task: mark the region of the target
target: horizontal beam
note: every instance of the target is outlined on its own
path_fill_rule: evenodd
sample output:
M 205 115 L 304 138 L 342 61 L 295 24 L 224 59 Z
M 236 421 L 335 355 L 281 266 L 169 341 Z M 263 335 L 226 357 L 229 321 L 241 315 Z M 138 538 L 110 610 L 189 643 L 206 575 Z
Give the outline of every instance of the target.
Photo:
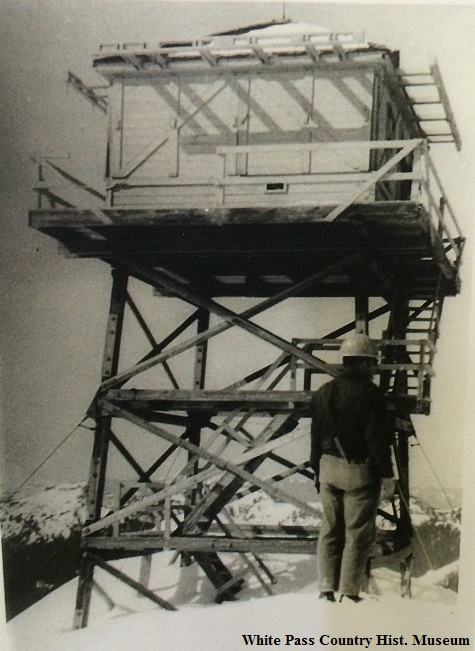
M 229 224 L 234 229 L 239 223 L 248 228 L 265 224 L 287 224 L 291 227 L 296 224 L 324 222 L 326 216 L 337 204 L 321 205 L 293 205 L 282 207 L 251 207 L 247 209 L 221 207 L 204 209 L 200 208 L 179 209 L 163 208 L 142 209 L 134 207 L 121 209 L 113 208 L 104 208 L 102 212 L 108 216 L 112 226 L 125 226 L 129 225 L 151 227 L 182 225 L 210 227 L 219 225 L 221 230 Z M 58 227 L 75 229 L 80 226 L 105 226 L 92 210 L 73 208 L 59 209 L 43 208 L 30 211 L 29 216 L 30 227 L 37 229 Z M 379 217 L 384 220 L 400 223 L 401 218 L 418 221 L 421 208 L 416 201 L 379 201 L 355 203 L 353 207 L 359 217 L 373 219 Z M 279 175 L 269 175 L 266 182 L 277 179 Z
M 304 143 L 288 144 L 284 145 L 278 144 L 273 145 L 269 144 L 222 146 L 216 148 L 216 154 L 231 154 L 252 153 L 256 152 L 263 153 L 273 153 L 282 151 L 284 149 L 287 151 L 329 151 L 344 149 L 363 149 L 367 150 L 378 149 L 398 149 L 408 147 L 414 148 L 423 142 L 422 139 L 418 139 L 406 140 L 403 139 L 399 140 L 356 141 L 322 142 Z
M 166 58 L 168 66 L 164 67 L 157 63 L 155 67 L 148 65 L 138 70 L 128 61 L 117 62 L 117 57 L 112 65 L 105 60 L 94 60 L 94 69 L 109 80 L 118 77 L 168 77 L 179 72 L 184 74 L 197 75 L 204 73 L 208 76 L 220 76 L 224 74 L 252 72 L 263 69 L 264 64 L 253 54 L 253 58 L 248 57 L 227 59 L 220 58 L 219 65 L 211 66 L 202 59 L 201 55 L 193 60 L 176 59 Z M 371 62 L 346 59 L 342 61 L 332 51 L 324 52 L 317 62 L 306 51 L 297 56 L 275 57 L 272 63 L 272 73 L 285 72 L 290 71 L 295 72 L 299 71 L 304 72 L 318 70 L 330 72 L 336 68 L 344 71 L 360 70 L 365 71 L 374 69 L 381 62 L 381 54 Z M 150 54 L 149 61 L 154 64 L 155 56 Z
M 144 187 L 162 188 L 167 187 L 201 187 L 206 186 L 220 188 L 230 186 L 269 183 L 272 179 L 295 185 L 309 184 L 352 183 L 366 180 L 373 172 L 360 172 L 338 172 L 298 174 L 247 175 L 243 176 L 228 174 L 223 181 L 222 177 L 207 178 L 191 177 L 186 178 L 182 176 L 174 178 L 162 177 L 134 177 L 133 181 L 127 182 L 112 179 L 106 188 L 117 190 Z M 416 172 L 394 172 L 386 176 L 386 181 L 397 181 L 418 179 L 420 175 Z M 285 153 L 287 145 L 279 145 Z
M 146 409 L 173 409 L 178 411 L 199 410 L 218 412 L 229 412 L 241 408 L 243 413 L 252 409 L 255 416 L 266 415 L 280 411 L 305 411 L 309 409 L 312 395 L 311 391 L 284 392 L 278 391 L 237 391 L 232 398 L 223 391 L 210 392 L 204 391 L 198 393 L 182 391 L 162 391 L 131 389 L 107 391 L 103 396 L 110 401 L 128 408 Z M 408 395 L 389 393 L 386 397 L 389 406 L 395 409 L 402 409 L 411 413 L 428 413 L 430 406 L 430 398 L 420 400 L 414 395 Z M 410 365 L 400 364 L 384 365 L 394 370 L 404 369 Z M 413 370 L 419 370 L 421 366 L 416 364 Z
M 146 536 L 94 537 L 83 539 L 81 545 L 82 549 L 102 551 L 106 550 L 136 554 L 152 553 L 170 549 L 178 551 L 199 552 L 222 552 L 253 553 L 257 554 L 270 553 L 316 554 L 318 536 L 313 532 L 308 531 L 308 537 L 262 536 L 256 536 L 252 538 L 232 538 L 224 536 L 172 536 L 166 540 L 162 537 L 154 535 Z M 410 543 L 393 552 L 387 550 L 387 546 L 382 546 L 376 543 L 374 556 L 372 556 L 372 567 L 378 567 L 405 557 L 414 550 Z
M 103 397 L 115 403 L 126 402 L 140 406 L 140 403 L 153 403 L 157 408 L 170 409 L 172 406 L 181 410 L 202 409 L 222 411 L 230 408 L 235 409 L 241 407 L 245 411 L 258 409 L 266 412 L 283 411 L 293 411 L 297 409 L 307 409 L 310 404 L 312 393 L 307 391 L 234 391 L 230 392 L 219 390 L 214 391 L 202 390 L 196 392 L 183 390 L 169 390 L 125 389 L 117 390 L 111 389 Z
M 84 538 L 81 544 L 83 548 L 88 549 L 106 550 L 111 549 L 133 551 L 153 552 L 168 549 L 193 552 L 231 552 L 274 553 L 279 552 L 283 553 L 316 554 L 317 538 L 264 537 L 260 538 L 229 538 L 222 536 L 196 536 L 172 537 L 165 539 L 157 536 L 117 537 L 98 537 Z

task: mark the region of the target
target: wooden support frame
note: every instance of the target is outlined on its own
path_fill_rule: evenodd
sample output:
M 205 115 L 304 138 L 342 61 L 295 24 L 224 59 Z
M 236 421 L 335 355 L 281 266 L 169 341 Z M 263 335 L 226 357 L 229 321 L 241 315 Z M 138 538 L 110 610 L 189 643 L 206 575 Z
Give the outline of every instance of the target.
M 102 367 L 102 378 L 106 379 L 117 373 L 119 361 L 125 305 L 126 301 L 128 276 L 119 270 L 115 269 L 111 272 L 113 278 L 111 296 Z M 96 520 L 101 514 L 105 483 L 109 444 L 112 433 L 111 428 L 112 419 L 106 415 L 102 417 L 96 414 L 96 426 L 90 471 L 88 486 L 88 514 L 89 520 Z M 73 625 L 76 628 L 86 627 L 88 619 L 94 570 L 94 565 L 88 557 L 84 555 L 80 568 L 76 608 Z
M 120 262 L 123 268 L 136 277 L 158 288 L 162 288 L 183 299 L 223 318 L 225 323 L 211 328 L 185 343 L 176 347 L 172 352 L 164 353 L 141 364 L 136 365 L 133 369 L 119 374 L 114 378 L 102 383 L 101 388 L 105 390 L 123 382 L 180 352 L 211 338 L 233 326 L 237 325 L 288 353 L 293 354 L 307 362 L 313 367 L 326 371 L 331 375 L 335 373 L 328 365 L 296 348 L 291 344 L 249 321 L 250 318 L 281 302 L 286 298 L 298 293 L 304 287 L 316 282 L 317 280 L 341 269 L 345 269 L 360 260 L 360 255 L 351 255 L 343 260 L 327 267 L 323 270 L 298 283 L 269 299 L 264 300 L 257 306 L 244 311 L 239 315 L 209 299 L 200 296 L 156 269 L 148 269 L 132 259 L 121 258 Z
M 308 460 L 292 457 L 308 431 L 312 385 L 341 371 L 336 359 L 343 335 L 353 330 L 366 333 L 380 326 L 374 320 L 390 312 L 387 330 L 378 340 L 382 361 L 378 369 L 380 386 L 388 396 L 399 480 L 392 513 L 382 513 L 405 542 L 401 550 L 403 595 L 410 595 L 409 437 L 413 434 L 411 413 L 429 413 L 433 356 L 444 295 L 458 293 L 458 270 L 465 240 L 429 155 L 423 124 L 435 119 L 419 116 L 405 91 L 397 53 L 379 46 L 354 44 L 339 35 L 302 34 L 276 46 L 270 38 L 236 33 L 172 44 L 131 43 L 101 51 L 95 60 L 96 70 L 111 82 L 107 102 L 70 72 L 68 82 L 110 117 L 105 194 L 49 159 L 38 160 L 38 210 L 32 215 L 31 226 L 58 239 L 69 255 L 99 258 L 114 267 L 101 382 L 93 406 L 96 423 L 88 490 L 88 519 L 82 533 L 82 554 L 74 626 L 86 626 L 96 565 L 167 610 L 175 608 L 155 595 L 148 584 L 151 554 L 165 548 L 199 563 L 221 600 L 238 593 L 244 576 L 251 571 L 268 594 L 274 577 L 257 554 L 263 551 L 315 552 L 319 527 L 246 527 L 233 519 L 229 506 L 258 490 L 272 500 L 285 501 L 315 520 L 319 509 L 294 495 L 285 483 L 294 476 L 314 481 Z M 253 320 L 290 297 L 344 297 L 353 301 L 354 320 L 317 339 L 289 338 Z M 211 391 L 207 385 L 208 357 L 214 346 L 213 338 L 235 327 L 278 350 L 272 362 Z M 128 291 L 137 280 L 196 309 L 167 335 L 155 336 L 153 323 Z M 335 88 L 363 121 L 335 127 L 315 105 L 318 79 L 327 82 L 333 74 Z M 176 114 L 169 125 L 153 125 L 151 137 L 131 108 L 137 100 L 128 96 L 130 82 L 135 91 L 142 82 L 148 88 L 141 102 Z M 125 369 L 118 362 L 128 358 L 123 330 L 126 309 L 132 316 L 125 329 L 136 327 L 149 345 L 148 352 Z M 280 122 L 259 100 L 269 84 L 281 88 L 273 95 L 277 103 L 289 100 L 298 110 L 298 119 Z M 451 131 L 433 135 L 461 144 L 437 64 L 430 70 Z M 107 472 L 114 459 L 111 449 L 134 477 L 122 479 L 111 506 L 105 500 Z M 139 553 L 146 559 L 138 582 L 106 561 Z M 222 305 L 220 297 L 269 297 L 241 312 Z M 245 567 L 233 575 L 217 554 L 221 552 L 239 552 Z M 57 180 L 87 198 L 88 209 L 75 208 L 62 193 Z M 136 432 L 150 441 L 150 460 L 134 451 Z M 151 515 L 143 530 L 128 529 L 127 518 Z M 341 80 L 353 75 L 368 100 Z M 220 113 L 221 105 L 236 106 L 228 116 Z M 408 292 L 411 263 L 417 280 Z M 373 297 L 387 302 L 371 312 Z M 199 113 L 215 132 L 200 125 Z M 288 81 L 294 72 L 305 84 Z M 187 375 L 179 365 L 184 358 L 189 365 Z M 302 119 L 309 142 L 302 143 Z M 349 141 L 333 142 L 344 132 Z M 181 337 L 193 325 L 197 333 Z M 348 152 L 343 165 L 333 163 Z M 195 231 L 204 246 L 194 244 Z
M 113 281 L 111 299 L 102 366 L 102 379 L 107 379 L 116 374 L 118 369 L 122 331 L 127 290 L 128 277 L 121 271 L 115 269 L 112 273 Z M 97 414 L 95 438 L 88 485 L 88 510 L 90 519 L 97 519 L 100 515 L 104 490 L 108 448 L 111 432 L 111 420 L 108 416 L 102 417 Z
M 138 477 L 138 482 L 147 484 L 168 458 L 182 450 L 188 455 L 186 464 L 167 485 L 156 484 L 153 493 L 130 504 L 135 488 L 126 490 L 116 510 L 101 518 L 97 510 L 83 531 L 82 548 L 91 552 L 83 564 L 75 626 L 86 626 L 90 596 L 89 583 L 93 580 L 94 558 L 107 550 L 149 554 L 162 549 L 173 549 L 182 554 L 184 562 L 197 561 L 215 586 L 218 601 L 232 596 L 240 588 L 242 575 L 231 575 L 217 554 L 223 550 L 243 554 L 244 573 L 251 571 L 265 584 L 258 555 L 253 561 L 244 555 L 281 550 L 291 553 L 314 553 L 317 534 L 306 526 L 293 533 L 288 528 L 270 540 L 222 520 L 221 515 L 233 501 L 260 490 L 274 499 L 287 501 L 314 518 L 318 512 L 286 491 L 279 483 L 296 474 L 312 479 L 307 463 L 295 464 L 279 452 L 281 448 L 302 438 L 294 411 L 304 414 L 310 386 L 306 384 L 300 393 L 294 379 L 293 391 L 273 391 L 281 379 L 292 374 L 292 369 L 303 366 L 306 374 L 335 372 L 338 366 L 326 362 L 324 367 L 312 353 L 323 345 L 338 351 L 342 334 L 359 328 L 367 332 L 370 321 L 389 312 L 388 350 L 403 351 L 382 361 L 380 373 L 397 373 L 399 391 L 411 373 L 429 373 L 433 342 L 412 340 L 412 346 L 421 345 L 418 361 L 413 360 L 407 351 L 408 340 L 395 338 L 404 336 L 408 324 L 436 304 L 429 300 L 414 306 L 394 287 L 388 303 L 370 312 L 365 285 L 366 266 L 374 263 L 358 253 L 335 263 L 238 315 L 155 269 L 124 258 L 115 273 L 104 357 L 103 382 L 96 401 L 98 433 L 105 423 L 103 440 L 114 445 Z M 350 271 L 354 280 L 355 320 L 333 331 L 327 339 L 281 342 L 279 337 L 264 329 L 254 327 L 248 319 L 292 296 L 296 287 L 340 270 Z M 265 341 L 277 342 L 280 353 L 272 363 L 221 390 L 212 392 L 205 388 L 208 342 L 214 335 L 237 324 Z M 164 288 L 198 309 L 159 344 L 126 287 L 131 276 L 153 287 Z M 139 380 L 141 372 L 164 362 L 183 351 L 195 350 L 191 390 L 178 388 L 170 369 L 167 374 L 174 387 L 165 391 L 122 388 L 129 379 Z M 167 443 L 168 447 L 148 469 L 142 467 L 111 428 L 112 418 L 131 424 Z M 383 516 L 395 521 L 401 534 L 409 540 L 411 528 L 409 511 L 405 506 L 409 496 L 408 475 L 408 433 L 397 425 L 409 417 L 398 409 L 394 414 L 396 451 L 400 480 L 400 501 L 396 516 L 382 512 Z M 120 339 L 116 325 L 120 324 L 127 306 L 152 348 L 132 370 L 118 371 Z M 121 528 L 121 521 L 153 508 L 159 510 L 163 524 L 160 531 L 132 535 Z M 267 413 L 269 420 L 259 433 L 250 434 L 245 425 L 250 417 Z M 280 465 L 280 469 L 260 476 L 257 472 L 266 458 Z M 197 323 L 197 334 L 176 346 L 176 340 L 193 323 Z M 222 455 L 232 441 L 242 451 L 231 461 Z M 403 568 L 405 595 L 410 593 L 410 561 Z M 210 327 L 209 318 L 212 313 L 224 318 L 224 324 Z M 224 405 L 226 416 L 221 422 L 214 422 L 213 416 Z M 103 448 L 93 454 L 106 466 L 107 455 Z M 166 424 L 185 427 L 181 435 L 166 429 Z M 176 498 L 187 494 L 184 507 L 177 507 Z M 253 391 L 242 390 L 251 382 L 257 383 Z M 184 415 L 166 412 L 178 408 Z M 210 485 L 205 491 L 197 500 L 198 491 Z M 213 433 L 201 439 L 203 430 Z M 215 522 L 222 535 L 216 537 Z

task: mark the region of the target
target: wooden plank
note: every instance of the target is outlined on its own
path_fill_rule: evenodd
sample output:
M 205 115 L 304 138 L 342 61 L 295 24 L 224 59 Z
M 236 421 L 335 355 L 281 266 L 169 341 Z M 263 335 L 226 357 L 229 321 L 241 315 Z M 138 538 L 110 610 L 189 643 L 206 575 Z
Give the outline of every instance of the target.
M 131 199 L 129 194 L 125 197 L 120 193 L 114 194 L 114 205 L 118 208 L 128 209 L 127 208 L 141 209 L 145 210 L 159 208 L 172 210 L 175 209 L 194 209 L 198 208 L 207 209 L 217 209 L 223 204 L 219 196 L 202 197 L 198 198 L 180 199 L 179 192 L 177 192 L 175 197 L 161 199 L 159 190 L 156 197 L 150 197 L 146 198 L 140 197 Z
M 423 141 L 420 139 L 408 139 L 404 140 L 384 140 L 362 141 L 329 142 L 287 143 L 282 145 L 276 144 L 261 144 L 247 145 L 221 146 L 216 148 L 216 154 L 230 154 L 260 152 L 276 153 L 290 151 L 317 151 L 348 149 L 400 149 L 411 145 L 416 146 Z
M 275 175 L 275 178 L 269 175 L 260 175 L 234 176 L 219 180 L 217 183 L 226 187 L 252 184 L 261 185 L 276 182 L 281 182 L 285 184 L 300 185 L 307 185 L 351 183 L 363 182 L 368 179 L 372 174 L 372 172 L 364 171 L 359 172 L 341 172 L 319 173 L 297 175 L 293 174 Z M 418 178 L 416 174 L 411 172 L 394 172 L 387 175 L 386 180 L 400 181 L 403 180 L 412 180 Z
M 174 60 L 168 55 L 166 69 L 162 69 L 159 65 L 138 71 L 130 64 L 114 62 L 113 67 L 102 61 L 95 64 L 95 71 L 109 79 L 119 78 L 124 76 L 138 78 L 169 78 L 178 71 L 182 74 L 193 75 L 214 75 L 218 77 L 224 74 L 243 74 L 262 70 L 262 63 L 256 59 L 252 61 L 245 58 L 239 59 L 220 59 L 219 65 L 212 68 L 201 59 L 194 61 Z M 371 70 L 381 62 L 381 54 L 372 56 L 371 53 L 359 62 L 356 58 L 346 61 L 342 61 L 336 57 L 330 58 L 327 53 L 322 53 L 321 59 L 317 63 L 305 52 L 301 57 L 289 56 L 281 56 L 275 59 L 272 64 L 273 73 L 286 72 L 307 72 L 315 70 L 331 74 L 336 69 L 350 72 Z
M 182 173 L 179 178 L 170 177 L 157 174 L 158 176 L 134 175 L 132 182 L 112 179 L 108 181 L 107 189 L 119 188 L 124 189 L 131 187 L 149 186 L 154 187 L 183 185 L 192 187 L 206 185 L 213 186 L 218 183 L 217 178 L 202 174 L 190 176 Z
M 117 373 L 119 361 L 123 328 L 124 315 L 127 293 L 128 276 L 115 268 L 112 273 L 113 280 L 112 287 L 101 371 L 102 381 Z M 91 458 L 87 491 L 87 498 L 88 518 L 93 519 L 99 517 L 103 506 L 109 445 L 111 433 L 111 417 L 96 419 L 93 449 Z
M 200 552 L 230 552 L 263 554 L 264 553 L 276 553 L 315 554 L 317 546 L 317 538 L 290 538 L 273 536 L 258 538 L 227 538 L 223 536 L 171 536 L 170 541 L 171 548 L 179 551 Z M 99 550 L 121 550 L 134 552 L 141 551 L 150 551 L 151 553 L 163 550 L 165 546 L 165 541 L 158 537 L 115 538 L 107 537 L 92 537 L 84 539 L 83 544 L 84 549 Z
M 103 211 L 114 225 L 142 225 L 146 226 L 167 224 L 210 225 L 217 222 L 225 226 L 228 222 L 234 224 L 293 223 L 323 220 L 334 206 L 318 206 L 295 206 L 292 210 L 275 208 L 271 213 L 266 209 L 251 207 L 245 213 L 231 208 L 219 208 L 215 210 L 191 209 L 152 209 L 148 210 L 134 209 L 107 209 Z M 53 227 L 75 228 L 79 226 L 101 226 L 102 222 L 91 211 L 74 208 L 65 210 L 49 209 L 33 210 L 29 212 L 30 226 L 37 229 Z M 353 206 L 361 217 L 381 218 L 385 220 L 391 219 L 397 223 L 410 218 L 416 223 L 421 220 L 419 203 L 408 201 L 380 201 L 382 202 L 358 203 Z
M 166 185 L 141 185 L 135 186 L 131 183 L 127 188 L 120 187 L 114 188 L 114 198 L 121 197 L 127 199 L 131 202 L 143 199 L 156 199 L 158 208 L 162 198 L 165 201 L 170 198 L 182 197 L 184 202 L 193 201 L 193 197 L 198 201 L 204 198 L 208 200 L 220 196 L 217 194 L 218 184 L 213 184 L 209 186 L 205 185 L 191 185 L 186 184 Z
M 264 390 L 250 391 L 200 390 L 201 391 L 178 390 L 123 389 L 107 390 L 106 399 L 116 402 L 144 402 L 160 404 L 181 404 L 184 411 L 201 407 L 209 408 L 210 404 L 219 408 L 220 404 L 233 404 L 237 407 L 257 408 L 282 410 L 293 409 L 295 405 L 305 408 L 310 402 L 312 392 L 302 391 L 268 391 Z
M 108 124 L 108 138 L 109 158 L 108 173 L 113 175 L 122 166 L 123 146 L 123 128 L 124 106 L 124 80 L 119 78 L 114 80 L 109 90 L 108 105 L 109 111 L 108 115 L 109 119 Z

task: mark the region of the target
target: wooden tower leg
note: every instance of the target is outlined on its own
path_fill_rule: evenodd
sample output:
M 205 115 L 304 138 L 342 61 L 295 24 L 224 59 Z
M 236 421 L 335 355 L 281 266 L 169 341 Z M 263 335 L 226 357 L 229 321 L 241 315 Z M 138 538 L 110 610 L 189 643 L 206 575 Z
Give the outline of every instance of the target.
M 90 560 L 87 553 L 85 551 L 82 556 L 79 572 L 79 577 L 76 601 L 76 606 L 74 615 L 73 628 L 78 629 L 86 627 L 88 622 L 91 594 L 93 585 L 94 565 Z
M 365 281 L 365 275 L 360 269 L 359 272 L 355 274 L 355 332 L 368 335 L 368 321 L 369 323 L 368 314 L 369 310 L 368 293 L 367 287 Z
M 102 414 L 96 411 L 96 428 L 88 484 L 88 520 L 87 524 L 100 519 L 103 502 L 109 444 L 111 435 L 111 427 L 112 417 L 107 414 Z M 113 279 L 109 315 L 107 326 L 102 367 L 102 381 L 108 379 L 117 373 L 120 351 L 124 311 L 127 295 L 127 283 L 128 277 L 123 272 L 114 269 L 112 273 Z M 79 570 L 79 580 L 73 628 L 82 628 L 87 626 L 91 594 L 93 584 L 94 564 L 85 551 Z
M 402 541 L 410 541 L 413 531 L 410 508 L 409 461 L 409 434 L 401 428 L 395 428 L 395 454 L 398 472 L 399 516 L 397 525 L 398 535 Z M 407 335 L 407 330 L 409 319 L 409 302 L 405 292 L 401 292 L 395 302 L 393 315 L 394 319 L 394 337 L 404 339 Z M 408 555 L 401 563 L 401 596 L 410 598 L 412 562 L 412 555 Z M 394 381 L 394 393 L 408 394 L 408 378 L 407 371 L 397 371 Z M 395 348 L 393 354 L 402 356 L 401 361 L 405 361 L 406 351 Z M 394 423 L 398 417 L 403 421 L 410 421 L 409 415 L 400 413 L 395 415 Z M 400 360 L 396 356 L 396 361 Z
M 206 340 L 196 345 L 195 352 L 193 383 L 193 391 L 203 390 L 205 386 L 208 341 Z M 190 414 L 191 424 L 188 429 L 188 440 L 195 445 L 199 446 L 201 442 L 201 430 L 203 422 L 203 416 L 198 416 L 195 414 Z M 197 333 L 198 335 L 204 332 L 209 328 L 210 318 L 210 312 L 199 308 L 197 316 Z M 199 498 L 197 494 L 197 489 L 194 488 L 186 495 L 185 502 L 187 508 L 186 512 L 189 512 L 197 502 Z M 184 552 L 181 557 L 181 566 L 190 566 L 193 562 L 193 558 L 191 554 Z M 189 474 L 193 475 L 198 472 L 198 460 L 189 452 L 189 462 L 193 464 Z
M 399 472 L 398 488 L 400 496 L 400 512 L 398 525 L 401 535 L 410 537 L 412 533 L 412 525 L 409 506 L 410 495 L 409 476 L 409 453 L 408 434 L 404 432 L 398 431 L 397 438 L 396 456 L 398 463 L 398 474 Z
M 401 597 L 406 598 L 411 598 L 412 594 L 411 591 L 411 587 L 412 569 L 414 557 L 411 552 L 408 556 L 401 561 Z

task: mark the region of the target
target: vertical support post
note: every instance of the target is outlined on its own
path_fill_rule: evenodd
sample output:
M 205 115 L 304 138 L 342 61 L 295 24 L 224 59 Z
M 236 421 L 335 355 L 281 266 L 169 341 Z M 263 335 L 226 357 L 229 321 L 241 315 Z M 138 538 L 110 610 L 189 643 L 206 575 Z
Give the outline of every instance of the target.
M 410 200 L 419 203 L 421 195 L 421 187 L 425 180 L 424 178 L 427 152 L 421 147 L 417 147 L 413 153 L 413 164 L 412 169 L 414 177 L 411 182 Z
M 79 576 L 76 600 L 76 606 L 74 615 L 73 628 L 76 629 L 85 628 L 88 622 L 90 601 L 93 584 L 93 578 L 94 566 L 87 553 L 85 551 L 82 556 L 79 571 Z
M 398 527 L 402 535 L 410 536 L 412 532 L 412 526 L 409 508 L 410 493 L 409 478 L 409 452 L 408 433 L 399 430 L 396 435 L 396 452 L 396 456 L 398 467 L 399 481 L 398 479 L 400 498 L 400 510 Z
M 45 181 L 44 175 L 43 166 L 39 161 L 38 163 L 38 185 L 40 188 L 44 185 Z M 42 193 L 40 190 L 37 194 L 37 206 L 38 210 L 42 209 L 43 202 L 42 201 Z
M 193 391 L 199 391 L 204 389 L 205 383 L 208 342 L 204 341 L 196 346 L 195 351 L 195 356 L 193 382 Z M 194 413 L 192 417 L 193 421 L 188 430 L 189 438 L 190 442 L 198 446 L 200 445 L 201 433 L 201 419 L 197 418 Z M 209 328 L 210 316 L 209 312 L 200 309 L 197 318 L 197 334 L 200 334 Z M 197 459 L 193 469 L 194 474 L 197 470 Z M 189 455 L 189 460 L 193 459 L 193 455 Z
M 109 314 L 107 326 L 103 359 L 102 368 L 102 382 L 117 374 L 120 352 L 124 312 L 127 295 L 127 274 L 115 268 L 112 272 L 113 281 Z M 88 488 L 88 497 L 89 519 L 97 520 L 100 516 L 105 480 L 108 449 L 111 427 L 111 416 L 96 414 L 96 429 L 90 473 Z
M 237 130 L 237 145 L 244 145 L 249 144 L 250 110 L 251 78 L 246 79 L 246 88 L 240 88 L 239 100 L 237 120 L 236 124 Z M 248 171 L 249 154 L 245 154 L 237 153 L 235 157 L 235 174 L 240 175 L 247 175 Z M 235 84 L 239 84 L 238 80 Z
M 193 382 L 193 391 L 200 391 L 205 387 L 208 340 L 197 345 L 195 349 L 195 356 Z M 188 438 L 190 442 L 199 447 L 201 440 L 201 434 L 202 420 L 198 414 L 192 414 L 191 417 L 192 422 L 188 428 Z M 209 329 L 210 313 L 203 309 L 199 309 L 197 317 L 197 335 Z M 190 508 L 197 502 L 197 488 L 193 488 L 187 496 L 185 501 L 186 507 Z M 188 554 L 182 554 L 182 566 L 191 565 L 191 556 Z M 195 457 L 191 471 L 191 475 L 198 473 L 198 461 Z M 189 454 L 189 461 L 193 460 L 193 455 Z
M 399 516 L 397 526 L 399 534 L 402 538 L 410 538 L 413 532 L 410 510 L 409 458 L 409 433 L 401 429 L 396 429 L 395 424 L 395 454 L 399 478 L 398 482 L 399 502 Z M 393 308 L 393 336 L 398 339 L 406 339 L 407 329 L 409 321 L 409 301 L 406 292 L 400 292 L 395 301 Z M 409 557 L 401 563 L 401 596 L 410 596 L 412 559 Z M 407 371 L 396 371 L 393 389 L 395 393 L 406 394 L 408 390 L 408 382 Z M 395 361 L 399 360 L 397 355 L 406 353 L 406 347 L 394 347 Z M 394 424 L 397 416 L 402 420 L 410 420 L 406 414 L 394 414 Z
M 401 573 L 401 597 L 406 598 L 411 598 L 412 595 L 411 590 L 411 585 L 412 569 L 414 558 L 413 552 L 409 554 L 409 555 L 402 560 L 400 565 Z
M 151 571 L 152 557 L 150 553 L 146 555 L 142 556 L 141 561 L 139 579 L 140 584 L 146 588 L 149 588 L 150 582 Z M 139 597 L 143 596 L 143 593 L 138 592 L 137 595 Z
M 193 390 L 201 390 L 205 387 L 206 364 L 208 346 L 208 342 L 204 341 L 196 346 L 194 371 L 193 386 Z M 210 316 L 209 312 L 200 309 L 198 312 L 197 321 L 197 334 L 200 334 L 208 329 L 209 329 Z
M 360 270 L 355 277 L 355 332 L 361 334 L 368 334 L 368 318 L 369 306 L 367 289 L 364 278 L 363 270 Z
M 128 277 L 122 270 L 114 269 L 112 273 L 113 280 L 102 367 L 102 382 L 118 373 L 118 367 L 122 334 L 124 312 L 127 295 L 127 285 Z M 111 416 L 102 414 L 96 411 L 96 426 L 88 486 L 88 519 L 94 521 L 100 519 L 104 493 L 109 443 L 111 432 Z M 93 581 L 94 565 L 85 554 L 80 568 L 78 589 L 74 622 L 74 628 L 81 628 L 87 625 L 88 615 Z
M 397 526 L 399 534 L 402 538 L 410 539 L 413 530 L 412 525 L 410 511 L 409 460 L 409 453 L 408 434 L 400 429 L 397 433 L 395 447 L 399 478 L 398 482 L 399 500 L 400 504 L 399 511 L 399 518 Z M 400 585 L 402 598 L 411 598 L 411 584 L 413 560 L 413 554 L 411 553 L 401 561 L 400 566 L 401 580 Z
M 311 372 L 308 368 L 304 370 L 304 375 L 303 390 L 306 391 L 310 391 L 311 389 Z

